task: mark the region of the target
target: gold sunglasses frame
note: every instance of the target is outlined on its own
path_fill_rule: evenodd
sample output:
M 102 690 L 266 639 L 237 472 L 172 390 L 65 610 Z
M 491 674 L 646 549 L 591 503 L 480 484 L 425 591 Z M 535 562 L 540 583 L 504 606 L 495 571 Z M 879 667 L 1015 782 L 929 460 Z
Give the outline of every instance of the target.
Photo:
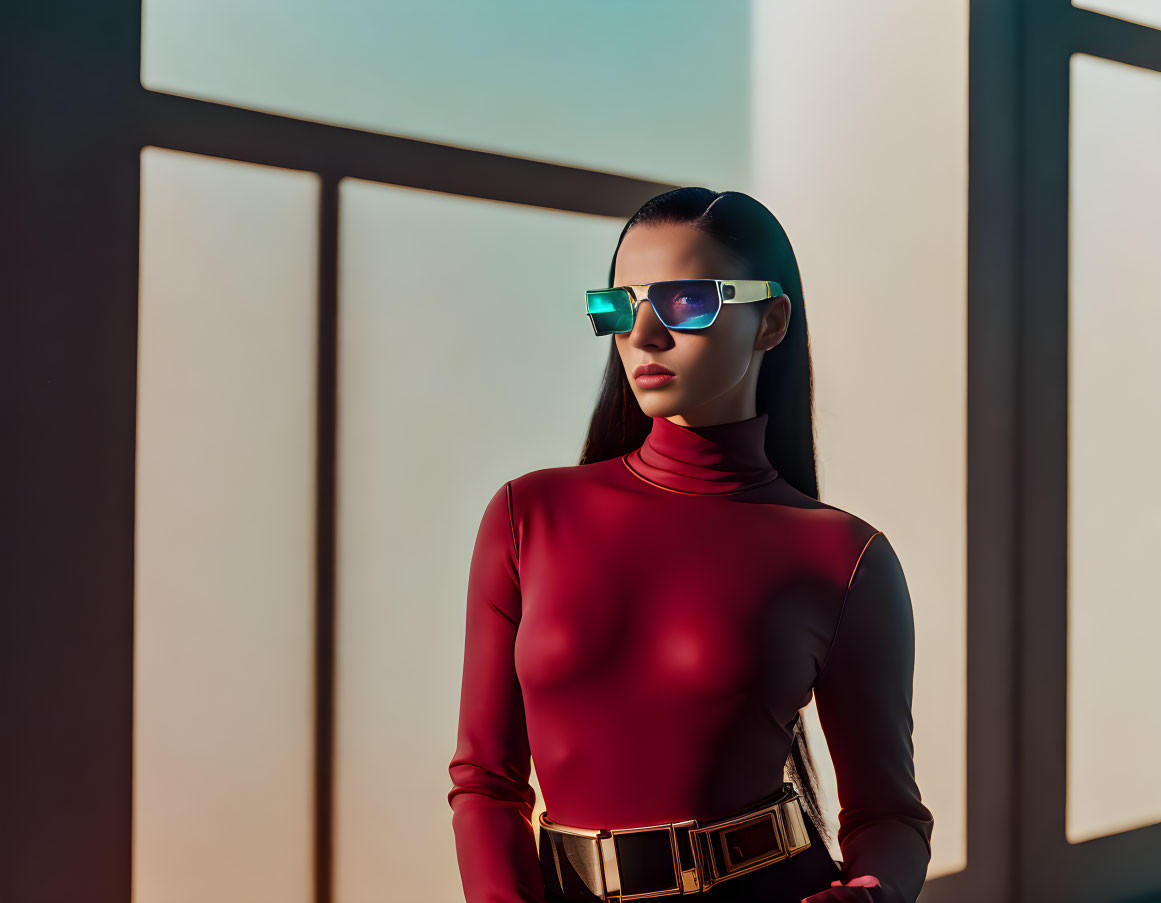
M 678 282 L 715 282 L 720 304 L 709 324 L 697 327 L 670 327 L 658 316 L 659 320 L 669 329 L 680 331 L 697 331 L 709 328 L 715 322 L 724 304 L 751 303 L 781 296 L 784 292 L 779 283 L 774 281 L 749 280 L 690 279 L 686 280 L 660 280 L 656 282 L 643 284 L 630 284 L 586 291 L 586 312 L 596 336 L 626 334 L 632 331 L 601 333 L 597 328 L 593 313 L 588 311 L 588 295 L 619 290 L 629 290 L 634 325 L 641 302 L 650 301 L 648 294 L 650 286 Z

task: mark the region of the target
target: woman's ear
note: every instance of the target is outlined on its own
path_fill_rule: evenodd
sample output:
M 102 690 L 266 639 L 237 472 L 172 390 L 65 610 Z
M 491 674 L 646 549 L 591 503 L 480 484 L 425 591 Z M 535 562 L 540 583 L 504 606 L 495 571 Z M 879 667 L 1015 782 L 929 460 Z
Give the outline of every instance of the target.
M 762 316 L 759 332 L 756 338 L 755 349 L 767 351 L 777 346 L 782 340 L 788 330 L 791 307 L 789 297 L 784 294 L 774 298 Z

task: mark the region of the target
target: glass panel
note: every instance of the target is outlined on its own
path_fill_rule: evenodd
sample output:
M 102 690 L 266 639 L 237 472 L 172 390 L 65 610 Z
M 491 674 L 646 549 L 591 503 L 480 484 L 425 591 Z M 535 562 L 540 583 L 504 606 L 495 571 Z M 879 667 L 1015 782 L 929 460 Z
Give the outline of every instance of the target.
M 148 147 L 142 151 L 141 242 L 136 498 L 133 897 L 153 903 L 308 901 L 313 900 L 314 620 L 317 177 Z
M 1152 27 L 1161 27 L 1161 4 L 1154 0 L 1092 0 L 1086 3 L 1078 3 L 1074 1 L 1073 6 L 1090 10 Z
M 1161 708 L 1155 704 L 1155 689 L 1161 685 L 1161 658 L 1157 654 L 1161 617 L 1156 595 L 1156 538 L 1161 532 L 1161 474 L 1156 465 L 1161 456 L 1161 360 L 1155 350 L 1161 330 L 1161 308 L 1156 299 L 1161 266 L 1161 73 L 1076 53 L 1071 60 L 1069 327 L 1068 712 L 1068 786 L 1065 833 L 1073 843 L 1161 821 L 1161 775 L 1156 766 L 1156 750 L 1161 740 Z
M 146 88 L 330 123 L 666 181 L 739 185 L 749 166 L 750 3 L 746 0 L 634 0 L 591 0 L 583 4 L 507 0 L 498 14 L 495 4 L 442 0 L 408 3 L 369 3 L 364 0 L 332 0 L 326 3 L 288 3 L 281 0 L 143 0 L 142 80 Z
M 753 159 L 756 193 L 785 224 L 802 268 L 814 363 L 819 466 L 823 500 L 857 514 L 885 531 L 902 560 L 911 591 L 917 633 L 913 707 L 917 781 L 936 822 L 929 879 L 966 867 L 966 303 L 968 3 L 853 3 L 817 0 L 810 3 L 758 3 L 754 5 Z M 837 824 L 838 801 L 830 759 L 812 701 L 805 720 L 817 758 L 830 824 Z
M 540 467 L 577 463 L 611 339 L 596 339 L 586 313 L 585 290 L 607 284 L 608 268 L 623 221 L 347 180 L 341 186 L 338 497 L 336 901 L 375 899 L 425 900 L 462 899 L 447 796 L 460 692 L 467 571 L 480 515 L 488 499 L 504 481 Z M 537 818 L 544 803 L 536 781 Z

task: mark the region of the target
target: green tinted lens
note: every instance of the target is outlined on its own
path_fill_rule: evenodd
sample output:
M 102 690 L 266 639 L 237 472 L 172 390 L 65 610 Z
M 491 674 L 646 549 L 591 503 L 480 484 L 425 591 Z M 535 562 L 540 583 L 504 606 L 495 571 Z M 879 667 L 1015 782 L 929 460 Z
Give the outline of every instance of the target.
M 633 324 L 633 314 L 631 297 L 624 288 L 586 292 L 587 310 L 594 327 L 595 334 L 600 335 L 631 331 Z

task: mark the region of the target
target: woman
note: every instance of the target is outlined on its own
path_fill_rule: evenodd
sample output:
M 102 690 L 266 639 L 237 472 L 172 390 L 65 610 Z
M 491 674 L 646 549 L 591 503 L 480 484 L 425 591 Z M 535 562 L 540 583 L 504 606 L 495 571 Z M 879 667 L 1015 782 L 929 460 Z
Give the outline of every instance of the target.
M 467 903 L 650 898 L 690 893 L 702 901 L 759 903 L 913 903 L 926 877 L 933 820 L 915 783 L 912 739 L 913 615 L 904 573 L 887 536 L 859 517 L 818 501 L 813 441 L 811 363 L 798 267 L 789 241 L 773 214 L 746 194 L 691 187 L 667 192 L 647 202 L 626 224 L 613 257 L 609 286 L 631 289 L 589 291 L 587 309 L 595 334 L 613 336 L 603 384 L 580 465 L 536 470 L 504 483 L 484 510 L 471 562 L 458 746 L 449 768 L 458 861 Z M 834 764 L 841 806 L 838 835 L 842 869 L 825 852 L 809 753 L 797 716 L 813 694 Z M 536 846 L 529 756 L 533 756 L 546 805 Z M 801 791 L 784 781 L 784 763 Z

